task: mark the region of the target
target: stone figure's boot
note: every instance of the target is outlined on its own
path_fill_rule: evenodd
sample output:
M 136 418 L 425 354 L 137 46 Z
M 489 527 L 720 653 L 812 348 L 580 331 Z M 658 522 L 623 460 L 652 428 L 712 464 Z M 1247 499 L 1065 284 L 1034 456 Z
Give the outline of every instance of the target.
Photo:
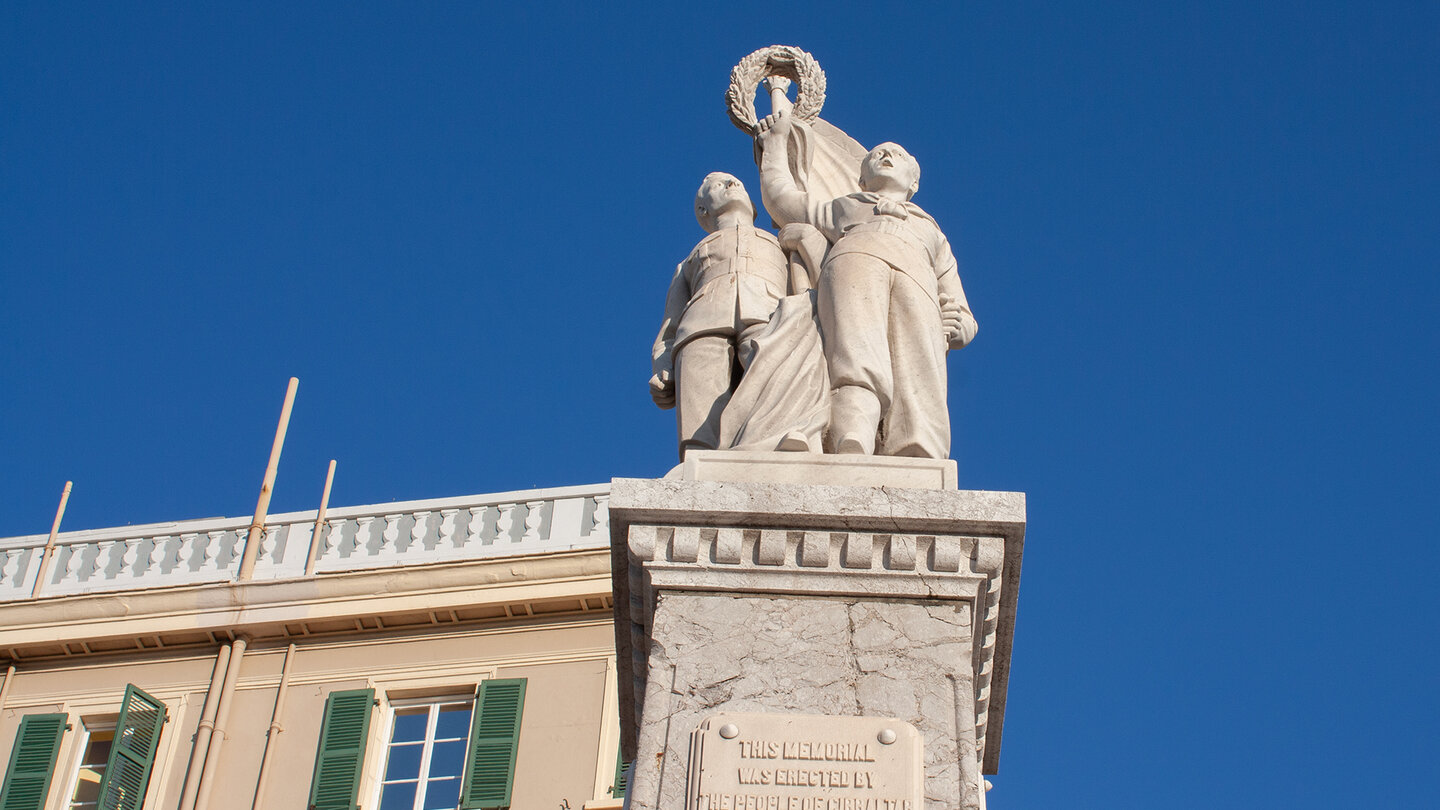
M 831 421 L 828 436 L 832 452 L 843 454 L 874 454 L 877 433 L 881 416 L 881 407 L 877 396 L 870 390 L 861 386 L 849 385 L 835 389 L 832 400 Z
M 779 451 L 792 452 L 808 452 L 810 449 L 808 441 L 803 432 L 799 431 L 790 431 L 780 441 L 777 448 Z

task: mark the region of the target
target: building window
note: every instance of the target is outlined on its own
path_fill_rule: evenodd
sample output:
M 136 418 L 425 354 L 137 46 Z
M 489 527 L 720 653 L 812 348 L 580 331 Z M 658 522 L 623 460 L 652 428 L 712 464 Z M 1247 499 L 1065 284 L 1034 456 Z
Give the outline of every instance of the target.
M 467 698 L 447 698 L 424 701 L 397 702 L 392 705 L 391 726 L 378 810 L 456 810 L 459 805 L 474 700 Z
M 87 723 L 84 727 L 83 755 L 77 769 L 73 790 L 70 797 L 69 810 L 90 810 L 98 807 L 100 784 L 108 762 L 115 733 L 113 723 Z

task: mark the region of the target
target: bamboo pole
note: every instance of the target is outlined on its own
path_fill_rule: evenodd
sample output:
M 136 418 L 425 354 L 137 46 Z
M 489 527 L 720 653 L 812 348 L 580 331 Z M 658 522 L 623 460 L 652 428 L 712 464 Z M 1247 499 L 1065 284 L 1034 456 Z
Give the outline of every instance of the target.
M 336 459 L 330 459 L 320 503 L 313 531 L 304 574 L 309 576 L 314 574 L 320 547 L 322 531 L 336 467 Z
M 275 436 L 253 519 L 248 532 L 238 577 L 242 581 L 249 580 L 253 574 L 263 537 L 264 522 L 267 515 L 270 500 L 298 383 L 298 378 L 290 377 Z
M 61 497 L 47 542 L 42 552 L 32 593 L 32 598 L 38 597 L 51 563 L 60 525 L 72 490 L 72 481 L 67 481 L 64 486 Z

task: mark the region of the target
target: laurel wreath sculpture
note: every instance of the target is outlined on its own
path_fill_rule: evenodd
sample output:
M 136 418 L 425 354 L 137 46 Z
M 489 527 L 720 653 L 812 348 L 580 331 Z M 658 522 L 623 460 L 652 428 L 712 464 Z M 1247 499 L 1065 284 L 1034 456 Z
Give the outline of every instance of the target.
M 825 100 L 826 78 L 818 63 L 811 54 L 793 46 L 773 45 L 758 50 L 743 58 L 732 70 L 729 86 L 725 95 L 730 119 L 738 128 L 752 136 L 758 135 L 758 124 L 754 103 L 755 89 L 761 80 L 770 76 L 780 76 L 794 81 L 798 87 L 792 113 L 797 119 L 808 122 L 817 117 Z

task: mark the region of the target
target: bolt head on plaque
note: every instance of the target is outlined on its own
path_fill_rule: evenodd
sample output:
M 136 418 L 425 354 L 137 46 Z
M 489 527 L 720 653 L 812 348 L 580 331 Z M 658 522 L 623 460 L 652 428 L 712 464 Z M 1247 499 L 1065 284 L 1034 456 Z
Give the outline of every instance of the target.
M 887 745 L 891 745 L 896 741 L 897 736 L 894 730 L 889 728 L 886 728 L 881 730 L 877 736 L 878 741 L 882 744 Z
M 738 728 L 734 723 L 729 723 L 724 725 L 719 729 L 719 733 L 722 738 L 729 739 L 735 738 L 739 732 Z

